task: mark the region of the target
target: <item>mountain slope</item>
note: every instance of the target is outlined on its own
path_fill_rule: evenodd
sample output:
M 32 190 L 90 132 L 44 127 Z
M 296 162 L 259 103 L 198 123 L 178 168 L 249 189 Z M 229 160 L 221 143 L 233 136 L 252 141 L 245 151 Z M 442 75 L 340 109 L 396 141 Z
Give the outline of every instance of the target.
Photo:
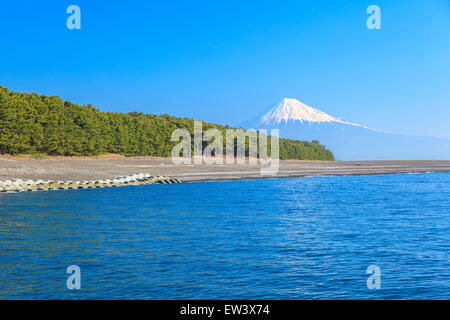
M 333 152 L 337 160 L 425 160 L 450 159 L 450 140 L 428 137 L 421 137 L 393 134 L 380 131 L 334 117 L 314 108 L 308 106 L 295 99 L 285 98 L 260 115 L 240 125 L 245 128 L 262 129 L 276 128 L 280 130 L 280 137 L 293 139 L 312 140 L 318 140 Z
M 193 135 L 194 119 L 180 118 L 164 115 L 157 115 L 134 112 L 125 114 L 112 112 L 102 112 L 90 105 L 82 106 L 63 100 L 56 96 L 46 96 L 33 93 L 17 93 L 0 86 L 0 154 L 41 153 L 70 156 L 77 155 L 95 155 L 105 153 L 113 153 L 127 155 L 171 156 L 172 149 L 180 141 L 171 141 L 171 135 L 177 128 L 185 128 Z M 285 159 L 322 160 L 333 160 L 333 154 L 321 145 L 304 141 L 295 141 L 287 139 L 280 139 L 280 158 Z M 212 129 L 218 129 L 225 137 L 226 129 L 231 127 L 207 123 L 203 123 L 203 130 Z

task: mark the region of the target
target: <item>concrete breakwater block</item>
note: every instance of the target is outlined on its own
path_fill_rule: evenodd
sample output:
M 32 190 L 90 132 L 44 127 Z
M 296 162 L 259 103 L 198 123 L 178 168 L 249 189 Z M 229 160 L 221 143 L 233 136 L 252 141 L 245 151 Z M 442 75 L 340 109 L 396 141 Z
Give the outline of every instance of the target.
M 131 174 L 127 176 L 122 176 L 110 179 L 106 179 L 89 181 L 61 181 L 63 180 L 55 181 L 49 180 L 45 181 L 40 179 L 38 180 L 17 179 L 5 180 L 0 180 L 0 193 L 23 192 L 58 190 L 95 189 L 93 188 L 116 187 L 131 185 L 162 184 L 170 184 L 181 183 L 182 181 L 178 179 L 161 176 L 155 176 L 145 173 L 139 173 L 135 174 Z

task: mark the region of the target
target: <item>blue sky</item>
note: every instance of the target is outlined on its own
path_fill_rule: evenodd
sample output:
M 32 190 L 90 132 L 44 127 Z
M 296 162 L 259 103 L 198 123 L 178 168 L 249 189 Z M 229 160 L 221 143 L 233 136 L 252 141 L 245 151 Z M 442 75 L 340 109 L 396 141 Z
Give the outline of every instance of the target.
M 147 113 L 164 113 L 232 125 L 245 121 L 285 97 L 295 98 L 332 115 L 379 129 L 415 135 L 427 135 L 450 138 L 450 4 L 448 0 L 399 1 L 395 0 L 345 1 L 212 1 L 108 1 L 104 0 L 88 1 L 36 1 L 0 0 L 0 27 L 2 39 L 0 50 L 0 84 L 16 91 L 29 91 L 53 95 L 82 104 L 90 103 L 104 110 L 127 112 L 135 110 Z M 67 30 L 66 25 L 66 8 L 73 3 L 81 7 L 82 30 Z M 381 30 L 369 30 L 366 26 L 366 7 L 376 3 L 381 9 Z

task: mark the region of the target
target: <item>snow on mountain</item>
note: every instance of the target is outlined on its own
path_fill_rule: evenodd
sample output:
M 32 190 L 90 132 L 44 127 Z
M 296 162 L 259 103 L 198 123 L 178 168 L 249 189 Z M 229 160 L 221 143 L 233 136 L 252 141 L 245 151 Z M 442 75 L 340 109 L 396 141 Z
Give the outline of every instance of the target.
M 273 107 L 263 116 L 261 120 L 261 124 L 268 123 L 281 123 L 282 121 L 286 122 L 289 120 L 298 120 L 303 123 L 304 121 L 313 122 L 326 122 L 339 121 L 339 120 L 321 111 L 308 106 L 299 101 L 295 99 L 284 98 L 283 100 L 278 103 Z
M 310 107 L 296 99 L 285 98 L 265 112 L 258 116 L 239 125 L 247 129 L 279 129 L 280 137 L 285 138 L 311 141 L 318 140 L 333 152 L 337 160 L 377 160 L 450 159 L 450 140 L 430 137 L 416 137 L 384 132 L 334 117 L 314 108 Z
M 302 123 L 306 122 L 313 123 L 330 123 L 332 122 L 345 124 L 370 129 L 359 124 L 354 123 L 342 120 L 343 119 L 336 118 L 321 111 L 305 104 L 296 99 L 285 98 L 276 104 L 266 113 L 260 118 L 259 125 L 269 125 L 287 123 L 290 121 L 299 121 Z

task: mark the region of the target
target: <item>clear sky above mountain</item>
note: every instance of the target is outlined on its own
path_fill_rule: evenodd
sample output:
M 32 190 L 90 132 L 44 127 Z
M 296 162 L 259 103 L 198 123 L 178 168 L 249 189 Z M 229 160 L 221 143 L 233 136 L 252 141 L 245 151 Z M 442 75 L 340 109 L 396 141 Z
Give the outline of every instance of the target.
M 136 110 L 143 112 L 191 117 L 221 124 L 235 124 L 247 120 L 285 97 L 296 98 L 310 106 L 332 115 L 373 128 L 408 134 L 450 137 L 450 4 L 448 0 L 396 1 L 241 1 L 108 1 L 104 0 L 88 1 L 24 1 L 2 0 L 0 4 L 0 28 L 2 32 L 0 84 L 14 90 L 56 95 L 81 104 L 91 103 L 105 110 L 126 112 Z M 81 6 L 82 30 L 67 30 L 66 25 L 66 8 L 73 3 Z M 381 30 L 369 30 L 366 26 L 366 7 L 376 3 L 381 9 Z

